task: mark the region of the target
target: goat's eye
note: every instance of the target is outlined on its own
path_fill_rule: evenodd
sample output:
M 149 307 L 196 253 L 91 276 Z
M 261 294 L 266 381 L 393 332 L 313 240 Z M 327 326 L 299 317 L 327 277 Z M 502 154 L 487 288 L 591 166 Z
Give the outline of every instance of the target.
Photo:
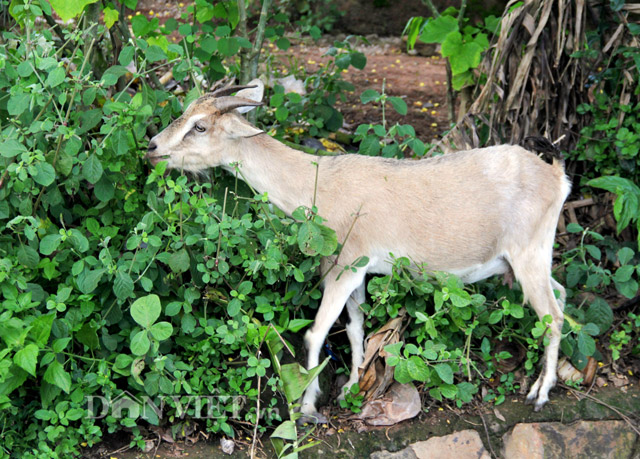
M 202 133 L 203 131 L 204 133 L 206 129 L 203 127 L 197 124 L 194 126 L 196 131 Z

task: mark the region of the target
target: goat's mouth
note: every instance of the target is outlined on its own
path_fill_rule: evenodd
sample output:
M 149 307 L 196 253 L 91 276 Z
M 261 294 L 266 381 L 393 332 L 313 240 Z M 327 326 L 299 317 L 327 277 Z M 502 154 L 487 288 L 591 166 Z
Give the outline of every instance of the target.
M 170 155 L 153 155 L 146 154 L 146 159 L 154 166 L 160 162 L 163 161 L 167 161 L 170 157 Z

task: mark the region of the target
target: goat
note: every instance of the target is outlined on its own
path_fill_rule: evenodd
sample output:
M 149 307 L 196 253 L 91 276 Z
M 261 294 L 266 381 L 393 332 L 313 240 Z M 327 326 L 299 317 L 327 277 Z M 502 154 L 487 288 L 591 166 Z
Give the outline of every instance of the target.
M 535 403 L 536 412 L 548 401 L 548 393 L 556 381 L 556 370 L 566 294 L 564 288 L 551 277 L 552 251 L 558 218 L 570 188 L 563 165 L 555 160 L 550 165 L 520 146 L 506 145 L 464 151 L 416 161 L 354 155 L 314 156 L 289 148 L 252 125 L 239 115 L 261 104 L 263 88 L 261 80 L 253 80 L 249 86 L 230 88 L 200 97 L 174 122 L 150 140 L 147 156 L 151 164 L 166 160 L 169 167 L 196 172 L 219 166 L 232 173 L 237 167 L 246 181 L 260 193 L 267 192 L 271 202 L 289 215 L 300 206 L 311 207 L 314 199 L 319 212 L 344 244 L 340 257 L 346 261 L 368 256 L 368 264 L 356 272 L 346 271 L 326 276 L 322 301 L 313 325 L 305 334 L 309 369 L 318 365 L 321 347 L 330 329 L 346 305 L 350 318 L 346 328 L 352 351 L 351 373 L 346 388 L 358 381 L 358 369 L 363 360 L 364 318 L 360 305 L 365 301 L 364 286 L 366 273 L 390 274 L 389 253 L 427 265 L 429 270 L 451 272 L 468 284 L 498 274 L 514 275 L 538 317 L 551 316 L 549 344 L 546 349 L 542 371 L 527 396 L 527 403 Z M 306 417 L 322 423 L 325 418 L 316 411 L 316 399 L 320 390 L 317 379 L 307 388 L 300 409 Z M 321 262 L 321 270 L 325 274 L 337 260 L 327 256 Z M 360 217 L 353 223 L 356 212 Z

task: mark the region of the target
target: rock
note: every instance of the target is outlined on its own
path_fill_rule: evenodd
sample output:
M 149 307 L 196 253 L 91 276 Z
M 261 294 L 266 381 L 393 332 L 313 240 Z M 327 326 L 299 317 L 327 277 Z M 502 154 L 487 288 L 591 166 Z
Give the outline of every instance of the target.
M 364 420 L 368 425 L 377 426 L 389 426 L 414 417 L 420 413 L 421 409 L 421 401 L 420 396 L 416 388 L 411 383 L 407 384 L 402 384 L 395 382 L 389 389 L 385 396 L 380 399 L 369 401 L 358 416 L 358 419 Z
M 370 459 L 416 459 L 417 457 L 411 448 L 412 447 L 408 447 L 400 451 L 396 452 L 381 451 L 370 454 Z
M 525 457 L 534 459 L 541 458 L 561 457 L 564 459 L 589 457 L 630 459 L 637 434 L 623 421 L 579 421 L 569 425 L 556 422 L 542 423 L 518 424 L 503 437 L 504 445 L 504 457 L 508 459 Z
M 432 437 L 427 440 L 414 443 L 408 447 L 400 451 L 392 453 L 387 451 L 376 452 L 371 455 L 369 459 L 448 459 L 452 458 L 459 459 L 490 459 L 491 457 L 484 447 L 479 435 L 475 430 L 464 430 L 449 435 L 438 437 Z
M 452 458 L 461 459 L 490 459 L 490 454 L 486 451 L 478 433 L 473 430 L 464 430 L 449 435 L 438 437 L 433 437 L 425 441 L 418 442 L 410 445 L 418 459 L 448 459 Z

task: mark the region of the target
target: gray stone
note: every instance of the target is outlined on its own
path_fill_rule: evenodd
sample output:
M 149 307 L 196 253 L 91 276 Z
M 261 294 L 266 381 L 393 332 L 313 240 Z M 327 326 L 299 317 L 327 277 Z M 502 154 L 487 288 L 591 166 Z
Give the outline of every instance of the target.
M 380 451 L 371 454 L 369 459 L 416 459 L 417 457 L 411 448 L 412 447 L 408 447 L 404 449 L 397 452 Z
M 478 433 L 474 430 L 463 430 L 449 435 L 438 437 L 433 437 L 425 441 L 417 442 L 410 445 L 418 459 L 490 459 L 490 456 L 483 444 Z
M 554 458 L 561 458 L 565 459 L 591 457 L 625 459 L 631 458 L 634 444 L 638 435 L 623 421 L 579 421 L 568 425 L 557 422 L 518 424 L 503 437 L 504 445 L 504 458 L 513 459 L 525 457 L 533 459 Z

